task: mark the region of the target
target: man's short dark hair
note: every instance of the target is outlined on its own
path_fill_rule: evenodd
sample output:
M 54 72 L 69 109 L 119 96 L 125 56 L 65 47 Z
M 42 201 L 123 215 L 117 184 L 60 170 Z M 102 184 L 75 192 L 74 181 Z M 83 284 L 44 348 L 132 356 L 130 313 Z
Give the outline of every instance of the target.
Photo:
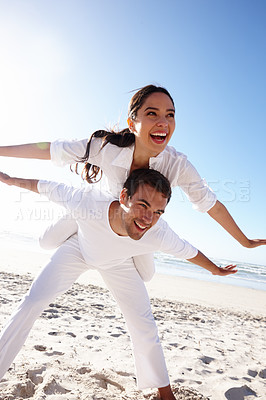
M 135 193 L 140 185 L 146 184 L 152 187 L 157 191 L 163 194 L 167 199 L 167 204 L 171 197 L 171 186 L 169 180 L 159 172 L 155 170 L 151 169 L 136 169 L 131 172 L 123 186 L 123 188 L 126 188 L 129 197 L 132 197 Z

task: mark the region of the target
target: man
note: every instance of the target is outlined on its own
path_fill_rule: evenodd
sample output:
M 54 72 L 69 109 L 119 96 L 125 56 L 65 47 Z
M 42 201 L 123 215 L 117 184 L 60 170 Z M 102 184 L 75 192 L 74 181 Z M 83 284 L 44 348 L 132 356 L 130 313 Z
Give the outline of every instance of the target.
M 180 258 L 184 258 L 204 268 L 217 275 L 228 275 L 236 272 L 234 265 L 223 269 L 218 267 L 200 252 L 172 231 L 166 222 L 160 219 L 171 196 L 171 189 L 168 180 L 157 171 L 148 169 L 134 170 L 127 179 L 121 192 L 119 200 L 100 192 L 91 185 L 88 190 L 80 190 L 57 183 L 11 177 L 0 172 L 0 181 L 39 193 L 68 209 L 76 219 L 78 226 L 78 234 L 68 239 L 53 255 L 49 264 L 44 268 L 36 279 L 6 326 L 0 338 L 0 379 L 6 371 L 23 344 L 35 320 L 56 296 L 67 290 L 80 274 L 91 268 L 98 270 L 117 302 L 125 318 L 132 342 L 136 368 L 137 382 L 140 389 L 154 387 L 158 388 L 161 400 L 175 400 L 170 385 L 163 354 L 145 286 L 134 265 L 131 257 L 156 251 L 162 251 Z

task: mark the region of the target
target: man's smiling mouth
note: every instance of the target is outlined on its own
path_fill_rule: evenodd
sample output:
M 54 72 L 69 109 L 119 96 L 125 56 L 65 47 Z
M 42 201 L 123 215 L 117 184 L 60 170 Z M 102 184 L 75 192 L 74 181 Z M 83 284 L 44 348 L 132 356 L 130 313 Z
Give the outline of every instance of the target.
M 135 225 L 141 230 L 143 231 L 144 230 L 148 228 L 146 225 L 142 225 L 142 224 L 136 221 L 134 221 Z

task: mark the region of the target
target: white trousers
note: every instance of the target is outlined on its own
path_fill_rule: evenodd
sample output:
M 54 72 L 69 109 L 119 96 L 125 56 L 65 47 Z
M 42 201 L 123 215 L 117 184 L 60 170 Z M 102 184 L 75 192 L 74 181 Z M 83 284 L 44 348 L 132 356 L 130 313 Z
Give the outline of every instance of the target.
M 169 384 L 169 380 L 162 349 L 159 339 L 156 325 L 151 310 L 150 303 L 146 288 L 131 259 L 124 264 L 106 270 L 99 270 L 105 282 L 118 304 L 124 316 L 131 338 L 136 370 L 137 384 L 139 389 L 164 387 Z M 76 234 L 62 244 L 51 258 L 51 260 L 34 281 L 28 292 L 22 300 L 6 325 L 0 337 L 0 379 L 2 378 L 23 345 L 35 321 L 45 308 L 59 295 L 66 291 L 76 280 L 81 274 L 91 268 L 85 262 L 80 251 Z

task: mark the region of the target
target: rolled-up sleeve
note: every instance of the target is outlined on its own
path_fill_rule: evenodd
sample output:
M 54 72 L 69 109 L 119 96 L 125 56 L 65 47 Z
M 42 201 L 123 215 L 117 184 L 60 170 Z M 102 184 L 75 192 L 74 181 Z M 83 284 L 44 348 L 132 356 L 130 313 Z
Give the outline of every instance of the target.
M 82 140 L 73 140 L 69 141 L 65 140 L 57 140 L 51 143 L 50 149 L 51 161 L 56 165 L 61 167 L 67 165 L 79 162 L 79 159 L 85 155 L 88 139 L 84 139 Z
M 193 204 L 193 208 L 201 212 L 207 212 L 213 207 L 217 200 L 217 196 L 208 185 L 205 180 L 200 175 L 196 169 L 190 162 L 184 154 L 176 151 L 172 146 L 168 146 L 158 159 L 158 168 L 156 168 L 156 161 L 154 162 L 155 166 L 155 169 L 157 169 L 168 178 L 172 186 L 179 186 L 184 192 L 189 200 Z
M 179 185 L 182 189 L 192 204 L 194 209 L 201 212 L 207 212 L 213 207 L 217 200 L 217 196 L 213 191 L 208 185 L 206 181 L 201 177 L 193 165 L 186 159 L 185 164 L 179 177 Z

